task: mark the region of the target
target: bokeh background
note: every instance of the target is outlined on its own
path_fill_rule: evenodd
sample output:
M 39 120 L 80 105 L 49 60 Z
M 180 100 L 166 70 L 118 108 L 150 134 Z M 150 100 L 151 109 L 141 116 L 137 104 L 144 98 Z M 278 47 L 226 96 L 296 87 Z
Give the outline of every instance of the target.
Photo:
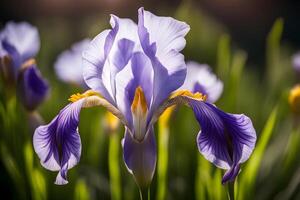
M 39 112 L 46 122 L 50 121 L 67 102 L 68 97 L 75 92 L 83 92 L 82 88 L 61 82 L 54 72 L 54 63 L 58 55 L 74 43 L 85 38 L 92 38 L 109 26 L 109 13 L 137 20 L 137 8 L 142 7 L 158 15 L 170 16 L 186 22 L 192 27 L 187 37 L 187 44 L 184 50 L 185 59 L 209 64 L 225 84 L 225 89 L 222 97 L 216 104 L 225 111 L 235 113 L 244 113 L 252 118 L 258 137 L 257 148 L 250 161 L 243 166 L 241 174 L 238 179 L 237 199 L 300 199 L 300 141 L 297 118 L 290 110 L 287 99 L 290 90 L 296 83 L 300 83 L 300 78 L 292 68 L 292 55 L 300 49 L 300 2 L 295 0 L 226 0 L 154 0 L 150 1 L 124 0 L 0 0 L 0 26 L 3 27 L 7 21 L 27 21 L 38 27 L 41 39 L 41 48 L 36 59 L 39 68 L 51 87 L 51 94 L 45 103 L 39 108 Z M 80 164 L 69 172 L 69 184 L 65 186 L 57 186 L 53 184 L 56 174 L 42 168 L 32 148 L 32 130 L 27 126 L 28 117 L 22 108 L 17 106 L 1 117 L 0 192 L 7 199 L 111 199 L 108 168 L 108 154 L 109 136 L 104 119 L 105 110 L 97 108 L 84 110 L 81 114 L 80 130 L 83 148 Z M 170 136 L 169 147 L 169 158 L 166 199 L 226 199 L 226 187 L 221 185 L 220 177 L 224 172 L 217 169 L 199 156 L 195 140 L 199 128 L 191 110 L 184 108 L 178 108 L 169 121 Z M 133 179 L 126 169 L 120 153 L 119 165 L 122 184 L 122 199 L 138 199 L 138 191 Z M 151 194 L 155 200 L 158 183 L 155 175 L 151 188 Z M 124 130 L 120 127 L 118 131 L 120 140 Z M 4 124 L 4 118 L 9 118 L 8 126 Z

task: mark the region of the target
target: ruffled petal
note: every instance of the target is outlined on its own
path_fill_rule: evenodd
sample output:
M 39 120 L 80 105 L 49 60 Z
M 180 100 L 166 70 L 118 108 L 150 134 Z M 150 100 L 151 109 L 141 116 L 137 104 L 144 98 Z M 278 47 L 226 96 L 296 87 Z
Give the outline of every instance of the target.
M 40 46 L 40 41 L 39 34 L 37 28 L 33 26 L 26 22 L 14 23 L 16 22 L 8 22 L 4 28 L 3 33 L 3 37 L 10 45 L 14 46 L 20 55 L 23 63 L 26 60 L 35 56 L 39 50 Z
M 42 76 L 35 64 L 31 64 L 30 66 L 27 66 L 23 69 L 19 75 L 17 85 L 17 91 L 18 97 L 23 105 L 26 109 L 31 111 L 36 109 L 47 97 L 49 92 L 49 86 L 47 82 Z
M 152 180 L 155 171 L 157 156 L 155 138 L 154 134 L 153 127 L 151 127 L 142 142 L 138 142 L 133 138 L 128 129 L 126 129 L 124 138 L 122 142 L 123 146 L 123 155 L 124 161 L 130 173 L 132 173 L 137 183 L 141 188 L 145 188 L 149 186 Z
M 186 67 L 183 54 L 178 53 L 185 47 L 185 41 L 184 37 L 189 30 L 189 26 L 185 23 L 169 17 L 158 17 L 140 7 L 139 11 L 138 32 L 141 45 L 145 53 L 151 60 L 154 72 L 153 91 L 153 98 L 152 105 L 150 109 L 150 115 L 152 115 L 153 111 L 157 109 L 160 104 L 170 95 L 170 93 L 180 87 L 184 82 L 186 74 Z
M 184 84 L 179 88 L 189 90 L 195 93 L 198 92 L 207 95 L 207 101 L 211 103 L 213 103 L 217 101 L 221 95 L 223 91 L 223 85 L 222 81 L 218 79 L 209 66 L 205 64 L 199 64 L 195 62 L 191 61 L 187 63 L 187 73 L 186 78 Z
M 60 79 L 65 82 L 72 83 L 85 87 L 86 86 L 84 82 L 82 72 L 83 72 L 82 57 L 82 53 L 89 45 L 91 41 L 90 39 L 85 39 L 72 45 L 71 49 L 65 51 L 60 54 L 57 59 L 54 65 L 55 70 L 58 77 Z
M 82 99 L 74 103 L 69 104 L 63 109 L 60 112 L 48 125 L 41 126 L 36 129 L 33 138 L 33 143 L 35 151 L 38 155 L 40 159 L 42 166 L 49 170 L 54 171 L 59 171 L 55 184 L 66 184 L 67 180 L 66 173 L 67 175 L 67 170 L 72 168 L 79 162 L 81 154 L 81 140 L 78 131 L 79 116 L 81 108 L 85 100 L 86 99 Z

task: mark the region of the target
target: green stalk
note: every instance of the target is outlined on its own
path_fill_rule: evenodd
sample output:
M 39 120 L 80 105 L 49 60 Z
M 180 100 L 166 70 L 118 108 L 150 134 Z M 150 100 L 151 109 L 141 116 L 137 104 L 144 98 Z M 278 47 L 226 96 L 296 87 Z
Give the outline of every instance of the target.
M 228 199 L 230 200 L 234 200 L 235 199 L 234 196 L 235 198 L 234 193 L 234 183 L 236 182 L 229 182 L 228 185 Z
M 119 136 L 116 132 L 112 132 L 110 135 L 109 140 L 109 149 L 108 153 L 109 159 L 109 169 L 110 181 L 111 199 L 114 200 L 121 200 L 121 189 L 120 176 L 120 172 L 119 165 L 120 167 L 119 158 L 119 147 L 120 145 Z
M 140 188 L 139 187 L 140 199 L 141 200 L 150 200 L 150 188 L 144 188 L 146 189 Z
M 164 120 L 160 120 L 159 122 L 158 133 L 158 154 L 157 173 L 157 200 L 162 200 L 166 199 L 167 183 L 167 179 L 168 159 L 168 153 L 169 133 L 169 128 L 167 124 L 162 121 Z

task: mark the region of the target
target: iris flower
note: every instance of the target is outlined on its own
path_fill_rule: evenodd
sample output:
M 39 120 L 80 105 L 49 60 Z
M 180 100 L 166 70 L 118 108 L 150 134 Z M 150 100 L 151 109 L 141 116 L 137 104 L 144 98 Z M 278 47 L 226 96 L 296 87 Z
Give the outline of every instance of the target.
M 194 93 L 198 92 L 201 93 L 207 97 L 206 100 L 207 102 L 214 103 L 219 99 L 223 91 L 223 82 L 217 78 L 215 74 L 212 71 L 210 67 L 206 64 L 200 64 L 196 62 L 192 61 L 190 61 L 186 63 L 187 69 L 187 73 L 186 78 L 184 84 L 178 89 L 181 90 L 188 90 Z
M 86 38 L 72 45 L 71 49 L 63 51 L 58 57 L 54 65 L 56 74 L 57 74 L 58 78 L 65 82 L 74 84 L 79 86 L 86 87 L 82 74 L 82 52 L 88 47 L 91 40 Z
M 8 22 L 4 28 L 0 33 L 0 65 L 1 77 L 5 84 L 6 88 L 10 91 L 12 86 L 17 86 L 17 93 L 20 101 L 27 110 L 31 111 L 35 110 L 40 103 L 44 101 L 48 93 L 49 88 L 47 83 L 42 77 L 37 67 L 34 59 L 40 47 L 40 41 L 38 31 L 36 28 L 26 22 L 14 23 L 16 22 Z
M 188 90 L 175 91 L 182 86 L 185 80 L 187 71 L 184 57 L 180 52 L 184 47 L 186 42 L 184 38 L 190 29 L 187 24 L 169 17 L 158 17 L 140 7 L 138 14 L 138 25 L 129 19 L 123 19 L 111 14 L 110 24 L 112 28 L 102 32 L 93 39 L 83 54 L 83 75 L 85 82 L 90 89 L 82 94 L 75 94 L 70 97 L 70 101 L 49 124 L 38 127 L 35 131 L 33 139 L 34 148 L 40 159 L 42 166 L 51 171 L 58 171 L 55 184 L 67 184 L 67 172 L 79 162 L 81 153 L 81 142 L 78 130 L 79 116 L 81 109 L 96 106 L 103 106 L 118 118 L 125 125 L 125 133 L 122 141 L 124 162 L 140 188 L 147 188 L 151 183 L 155 169 L 157 157 L 154 130 L 153 126 L 164 110 L 170 106 L 178 104 L 184 104 L 191 107 L 201 127 L 197 140 L 200 152 L 211 162 L 217 166 L 227 170 L 223 178 L 224 182 L 233 180 L 239 172 L 240 164 L 246 161 L 252 152 L 256 139 L 256 134 L 251 121 L 247 116 L 225 113 L 212 104 L 206 101 L 206 96 L 198 92 L 194 93 Z

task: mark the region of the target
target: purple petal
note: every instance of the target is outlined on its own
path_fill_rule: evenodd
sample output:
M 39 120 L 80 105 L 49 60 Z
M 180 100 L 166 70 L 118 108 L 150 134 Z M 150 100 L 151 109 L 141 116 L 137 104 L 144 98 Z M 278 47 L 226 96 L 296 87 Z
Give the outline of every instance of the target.
M 150 61 L 147 56 L 140 52 L 133 53 L 133 55 L 128 65 L 121 71 L 116 75 L 116 99 L 118 107 L 125 115 L 130 125 L 132 121 L 131 105 L 134 97 L 136 88 L 140 86 L 142 89 L 145 95 L 148 107 L 149 108 L 151 103 L 153 83 L 153 72 Z
M 38 155 L 40 159 L 42 166 L 49 170 L 54 171 L 59 171 L 55 184 L 67 184 L 67 170 L 72 168 L 79 162 L 81 154 L 81 143 L 80 136 L 78 132 L 79 115 L 82 106 L 84 102 L 84 98 L 74 103 L 69 104 L 63 109 L 60 112 L 49 124 L 42 126 L 38 127 L 35 131 L 33 138 L 33 143 L 35 151 Z
M 189 30 L 189 26 L 185 23 L 181 22 L 169 17 L 159 17 L 152 14 L 140 7 L 139 14 L 138 32 L 141 45 L 145 53 L 151 60 L 154 72 L 154 77 L 153 100 L 150 112 L 151 114 L 170 94 L 170 93 L 180 87 L 184 82 L 186 74 L 186 67 L 183 54 L 178 53 L 185 47 L 185 41 L 184 37 Z
M 138 19 L 139 17 L 138 23 L 139 35 L 141 42 L 141 44 L 145 52 L 151 54 L 151 52 L 157 56 L 160 59 L 171 51 L 173 50 L 177 52 L 181 51 L 185 46 L 186 42 L 184 38 L 188 32 L 190 28 L 186 23 L 177 20 L 170 17 L 160 17 L 155 15 L 150 12 L 146 11 L 141 7 L 138 12 L 139 14 Z
M 47 96 L 49 91 L 49 87 L 48 84 L 41 74 L 37 67 L 33 64 L 29 66 L 28 66 L 19 74 L 17 86 L 17 93 L 21 103 L 22 103 L 27 110 L 34 110 L 44 101 Z
M 201 130 L 198 135 L 197 140 L 198 148 L 205 158 L 220 168 L 228 170 L 223 178 L 223 182 L 234 180 L 239 171 L 239 165 L 247 160 L 250 156 L 255 146 L 256 138 L 256 133 L 251 121 L 247 116 L 243 115 L 231 114 L 223 112 L 213 105 L 208 103 L 191 99 L 189 102 L 201 127 Z
M 195 92 L 199 92 L 203 94 L 207 95 L 207 101 L 211 103 L 213 103 L 217 101 L 221 95 L 223 91 L 223 85 L 222 81 L 219 80 L 208 65 L 203 64 L 199 64 L 191 61 L 187 63 L 187 73 L 186 78 L 184 84 L 179 88 L 189 90 L 195 93 Z
M 3 35 L 2 37 L 11 45 L 15 47 L 15 48 L 21 56 L 22 62 L 26 61 L 26 60 L 35 56 L 39 50 L 40 46 L 40 41 L 39 34 L 37 28 L 33 26 L 26 22 L 14 23 L 16 22 L 8 22 L 4 28 L 2 33 Z
M 128 63 L 132 55 L 133 50 L 139 47 L 132 41 L 138 41 L 136 24 L 132 21 L 128 19 L 121 19 L 113 15 L 112 14 L 111 21 L 112 29 L 104 31 L 97 36 L 91 43 L 87 50 L 83 54 L 83 58 L 84 70 L 83 75 L 86 82 L 88 86 L 94 90 L 98 91 L 110 102 L 115 104 L 115 78 L 116 74 L 122 70 Z
M 145 188 L 148 187 L 152 180 L 155 171 L 157 156 L 155 138 L 154 134 L 153 127 L 151 127 L 145 137 L 143 141 L 141 142 L 136 141 L 129 132 L 127 128 L 125 134 L 123 141 L 123 155 L 124 161 L 130 173 L 132 173 L 139 187 Z
M 57 75 L 62 81 L 70 83 L 74 83 L 85 87 L 86 86 L 84 82 L 82 74 L 83 70 L 82 59 L 82 52 L 87 48 L 90 43 L 91 39 L 85 39 L 72 45 L 71 49 L 65 51 L 60 54 L 57 59 L 54 65 L 55 69 Z
M 17 74 L 19 69 L 21 66 L 23 61 L 22 60 L 21 56 L 15 47 L 8 42 L 8 41 L 4 39 L 4 40 L 0 41 L 2 42 L 2 46 L 5 51 L 10 58 L 11 58 L 12 62 L 13 65 L 12 65 L 14 73 L 15 78 L 17 78 Z

